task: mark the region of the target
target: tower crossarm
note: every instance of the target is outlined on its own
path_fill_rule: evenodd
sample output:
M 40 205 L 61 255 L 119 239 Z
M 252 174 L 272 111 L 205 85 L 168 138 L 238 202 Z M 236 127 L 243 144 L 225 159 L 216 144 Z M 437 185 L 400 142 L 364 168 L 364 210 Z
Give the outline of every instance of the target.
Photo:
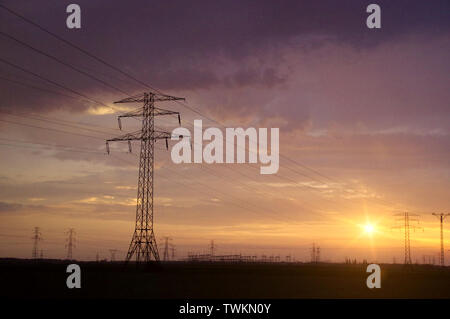
M 446 217 L 450 216 L 450 213 L 444 214 L 432 213 L 432 215 L 437 216 L 435 217 L 441 218 L 442 215 L 442 220 L 445 220 L 446 218 Z
M 410 225 L 409 224 L 409 228 L 413 230 L 419 229 L 420 230 L 424 230 L 424 228 L 420 226 Z M 403 225 L 400 225 L 396 226 L 391 226 L 391 229 L 403 229 L 406 227 Z
M 128 118 L 132 117 L 133 118 L 144 117 L 144 109 L 142 108 L 126 113 L 122 114 L 117 117 L 119 129 L 122 130 L 122 126 L 121 119 L 124 118 Z M 155 106 L 154 111 L 154 116 L 173 115 L 177 115 L 178 119 L 179 125 L 181 125 L 181 118 L 180 113 L 176 111 L 167 110 L 160 108 L 156 108 Z
M 122 141 L 127 141 L 129 145 L 129 151 L 131 154 L 131 141 L 136 141 L 147 140 L 151 139 L 149 137 L 145 137 L 143 136 L 141 131 L 136 131 L 138 132 L 129 133 L 113 138 L 106 140 L 106 149 L 108 154 L 110 154 L 109 142 Z M 154 130 L 154 134 L 152 139 L 155 141 L 158 140 L 162 140 L 162 139 L 166 140 L 166 148 L 168 148 L 168 139 L 170 139 L 173 137 L 179 138 L 183 138 L 183 136 L 181 135 L 172 134 L 172 133 L 165 131 Z
M 146 94 L 148 94 L 153 96 L 153 101 L 157 102 L 168 101 L 175 101 L 180 100 L 185 101 L 185 98 L 183 98 L 156 93 L 152 92 L 150 92 Z M 145 94 L 139 94 L 139 95 L 128 97 L 124 99 L 114 102 L 114 104 L 129 103 L 140 103 L 145 102 Z
M 119 115 L 118 118 L 138 117 L 142 117 L 145 115 L 143 114 L 144 110 L 142 109 L 139 109 L 132 111 Z M 169 115 L 179 115 L 180 113 L 176 111 L 173 111 L 155 107 L 154 110 L 154 116 Z
M 141 130 L 136 132 L 128 133 L 127 133 L 123 135 L 119 136 L 109 139 L 106 140 L 107 144 L 108 142 L 119 141 L 130 141 L 141 140 L 143 139 Z

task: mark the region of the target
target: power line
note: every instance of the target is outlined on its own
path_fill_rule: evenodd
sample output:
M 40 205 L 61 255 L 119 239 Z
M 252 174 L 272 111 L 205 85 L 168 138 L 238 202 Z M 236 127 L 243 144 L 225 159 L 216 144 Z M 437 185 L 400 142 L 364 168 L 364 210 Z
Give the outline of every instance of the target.
M 96 137 L 88 135 L 83 134 L 79 134 L 70 132 L 62 131 L 54 129 L 41 127 L 29 125 L 30 124 L 19 123 L 10 121 L 7 123 L 13 123 L 13 124 L 29 126 L 42 129 L 49 130 L 54 130 L 68 134 L 78 135 L 81 136 L 94 138 L 103 140 L 103 139 Z M 298 182 L 291 179 L 283 176 L 277 175 L 278 178 L 282 179 L 287 180 L 293 183 L 294 186 L 298 186 Z M 302 185 L 302 187 L 307 188 L 308 188 L 315 191 L 320 192 L 320 191 L 313 187 Z M 206 170 L 207 168 L 203 166 L 199 168 Z M 208 168 L 209 173 L 217 176 L 217 174 L 213 174 Z M 238 172 L 239 171 L 233 170 L 234 171 Z M 2 121 L 1 118 L 0 121 Z M 105 132 L 100 132 L 103 133 Z
M 1 4 L 0 7 L 6 10 L 12 14 L 31 24 L 36 27 L 59 40 L 76 49 L 101 63 L 109 67 L 131 79 L 144 86 L 155 91 L 160 94 L 164 94 L 161 91 L 125 72 L 102 59 L 85 50 L 50 31 L 7 7 Z M 68 65 L 55 57 L 49 55 L 9 35 L 2 32 L 3 35 L 37 52 L 45 55 L 51 58 L 55 59 L 59 62 Z M 179 101 L 174 101 L 177 103 L 189 109 L 199 115 L 209 120 L 218 124 L 224 128 L 226 127 L 222 123 L 203 114 L 199 111 L 194 108 L 183 103 Z M 130 95 L 129 94 L 118 89 L 120 91 L 125 94 Z M 82 73 L 86 75 L 85 71 L 81 71 Z M 73 67 L 71 64 L 69 67 Z
M 104 152 L 101 152 L 94 149 L 82 148 L 80 150 L 74 149 L 66 149 L 69 148 L 74 148 L 71 146 L 59 145 L 42 143 L 38 143 L 29 141 L 25 141 L 0 138 L 0 140 L 3 140 L 15 142 L 31 144 L 35 144 L 39 145 L 63 148 L 64 151 L 89 153 L 104 154 Z M 0 144 L 1 145 L 17 147 L 32 148 L 31 146 L 22 145 L 6 144 Z M 197 184 L 202 185 L 206 188 L 215 190 L 219 193 L 223 193 L 217 190 L 212 188 L 205 184 L 197 182 Z M 248 208 L 235 203 L 233 203 L 234 206 L 248 210 Z M 231 198 L 234 202 L 239 199 L 231 195 L 225 195 Z M 171 170 L 169 170 L 177 174 L 184 177 L 186 176 Z M 257 210 L 253 211 L 257 213 L 260 208 L 255 206 Z M 210 193 L 204 193 L 208 196 L 210 196 Z M 270 212 L 275 213 L 274 210 Z M 124 160 L 120 158 L 116 159 Z M 187 184 L 182 184 L 185 185 Z
M 65 131 L 52 128 L 49 128 L 37 126 L 35 125 L 22 123 L 8 120 L 0 119 L 1 122 L 18 125 L 30 127 L 40 129 L 58 132 L 68 134 L 75 135 L 83 137 L 91 138 L 100 140 L 104 140 L 102 138 L 89 135 Z
M 48 146 L 56 148 L 66 148 L 73 149 L 75 152 L 76 150 L 83 151 L 89 151 L 89 153 L 98 153 L 105 154 L 105 153 L 93 148 L 76 147 L 67 145 L 55 144 L 42 143 L 38 142 L 22 140 L 12 139 L 0 137 L 0 140 L 5 141 L 20 143 L 37 145 Z
M 120 73 L 130 79 L 149 89 L 153 90 L 159 94 L 163 94 L 160 90 L 138 79 L 130 74 L 111 64 L 73 43 L 61 37 L 29 19 L 7 7 L 0 4 L 0 7 L 19 18 L 64 43 L 104 65 Z M 321 173 L 316 170 L 286 156 L 280 154 L 280 157 L 285 159 L 314 173 L 331 181 L 336 181 L 336 180 Z M 197 114 L 219 125 L 223 128 L 226 127 L 222 123 L 202 113 L 194 107 L 179 101 L 174 101 L 177 103 Z M 327 185 L 327 183 L 310 176 L 302 172 L 300 172 L 286 165 L 286 168 L 296 173 L 319 182 L 319 183 Z M 346 189 L 344 189 L 345 192 L 350 192 Z M 393 203 L 385 202 L 389 205 Z M 367 200 L 374 200 L 370 198 Z
M 25 145 L 7 144 L 5 143 L 0 143 L 0 146 L 14 147 L 25 148 L 30 148 L 35 149 L 40 147 L 27 146 Z M 86 153 L 91 153 L 99 154 L 99 153 L 103 154 L 105 153 L 99 152 L 93 152 L 87 151 L 75 150 L 65 149 L 63 150 L 69 152 Z
M 5 6 L 1 6 L 6 10 L 27 22 L 30 23 L 36 27 L 71 46 L 84 53 L 105 65 L 115 70 L 146 87 L 152 89 L 157 92 L 162 94 L 162 92 L 146 83 L 139 80 L 133 76 L 123 71 L 102 59 L 87 51 L 60 37 L 48 30 L 15 12 Z M 189 106 L 184 103 L 178 101 L 174 101 L 177 103 L 189 109 L 195 113 L 200 115 L 205 118 L 220 125 L 220 126 L 225 127 L 222 123 L 207 116 L 203 114 L 194 107 Z M 287 170 L 288 169 L 301 175 L 323 184 L 327 185 L 327 183 L 304 173 L 287 166 Z M 326 178 L 331 179 L 315 170 L 293 160 L 289 158 L 286 158 L 290 161 L 297 164 L 302 166 L 319 175 Z M 349 192 L 348 190 L 344 189 L 343 192 Z M 319 191 L 313 187 L 309 188 Z M 294 182 L 298 187 L 298 182 Z M 372 198 L 368 198 L 368 200 L 373 200 Z M 282 154 L 281 156 L 283 159 L 284 157 Z M 283 178 L 282 176 L 279 177 Z M 305 187 L 304 185 L 301 186 Z
M 53 129 L 40 127 L 31 125 L 32 128 L 33 127 L 48 130 L 54 130 L 68 134 L 79 135 L 87 137 L 89 137 L 97 139 L 102 139 L 100 138 L 88 135 L 80 134 L 69 132 Z M 30 125 L 21 123 L 13 122 L 9 121 L 9 123 L 12 123 L 20 125 L 30 126 Z M 260 212 L 260 208 L 255 206 L 256 210 L 253 211 L 257 213 Z M 210 186 L 197 182 L 198 184 L 203 185 L 207 188 L 210 188 Z M 234 202 L 237 198 L 231 195 L 227 195 L 232 198 Z M 241 208 L 247 209 L 249 209 L 237 204 L 233 204 Z M 323 215 L 321 213 L 315 212 L 315 214 Z M 207 169 L 204 167 L 199 167 L 202 169 Z M 295 183 L 298 183 L 290 179 L 288 179 Z M 310 187 L 311 189 L 316 190 L 315 188 Z M 282 178 L 282 176 L 281 176 L 276 175 L 280 178 Z M 182 174 L 178 173 L 177 174 L 184 176 Z M 271 212 L 276 214 L 274 211 Z M 287 179 L 285 176 L 284 178 Z M 261 211 L 264 212 L 264 211 L 265 210 Z
M 0 8 L 5 10 L 26 22 L 57 39 L 62 42 L 79 51 L 104 65 L 109 67 L 131 79 L 139 83 L 144 86 L 149 87 L 155 91 L 157 91 L 156 89 L 152 88 L 148 85 L 118 68 L 109 63 L 84 49 L 65 39 L 52 32 L 15 11 L 9 8 L 2 4 L 0 4 Z
M 52 80 L 48 79 L 43 76 L 33 72 L 13 63 L 6 60 L 0 57 L 0 61 L 10 66 L 20 70 L 23 72 L 30 74 L 42 80 L 59 87 L 65 90 L 75 94 L 84 98 L 96 104 L 108 107 L 112 108 L 109 106 L 92 98 L 90 98 L 82 93 L 79 92 L 60 84 Z
M 7 113 L 13 116 L 18 116 L 19 113 L 22 117 L 26 117 L 42 121 L 45 120 L 48 122 L 53 122 L 59 124 L 65 123 L 79 125 L 75 127 L 85 130 L 95 131 L 104 134 L 111 132 L 106 132 L 97 130 L 87 129 L 80 126 L 87 126 L 100 128 L 105 130 L 114 131 L 121 131 L 117 128 L 108 127 L 96 124 L 77 121 L 77 122 L 73 121 L 63 120 L 63 119 L 45 116 L 31 112 L 31 116 L 27 113 L 15 110 L 14 112 L 8 111 L 5 107 L 1 107 L 0 112 Z M 65 126 L 70 126 L 69 124 Z
M 310 179 L 320 184 L 324 185 L 329 186 L 328 183 L 324 182 L 321 180 L 313 177 L 304 173 L 298 171 L 288 166 L 286 166 L 287 169 L 302 176 Z M 294 186 L 298 187 L 300 186 L 304 188 L 308 188 L 314 191 L 319 192 L 321 192 L 319 190 L 314 187 L 305 185 L 298 185 L 299 183 L 287 177 L 283 176 L 279 174 L 274 175 L 278 178 L 289 181 L 294 184 Z M 387 205 L 394 204 L 387 201 L 384 201 L 379 199 L 367 198 L 367 200 L 372 201 L 376 200 L 384 202 L 384 205 Z M 346 189 L 342 189 L 343 192 L 354 195 L 350 191 Z M 253 152 L 246 146 L 248 145 L 244 145 L 244 149 L 249 152 Z M 193 128 L 194 126 L 190 123 L 183 122 Z M 364 194 L 354 189 L 355 193 L 366 195 Z M 219 122 L 215 121 L 217 123 L 224 128 L 225 128 L 225 126 Z M 232 142 L 227 140 L 226 142 L 233 146 Z M 249 167 L 257 170 L 259 168 L 257 168 L 253 166 L 249 166 Z M 284 156 L 280 154 L 280 158 Z
M 227 194 L 209 185 L 202 183 L 197 180 L 195 181 L 190 181 L 194 184 L 196 184 L 202 186 L 210 191 L 214 191 L 218 194 L 222 194 L 228 197 L 232 200 L 229 204 L 240 208 L 241 208 L 247 211 L 251 210 L 250 211 L 258 215 L 261 213 L 268 213 L 270 216 L 273 212 L 273 214 L 277 215 L 277 213 L 271 210 L 270 211 L 270 212 L 263 208 L 255 205 L 252 205 L 247 202 L 243 204 L 238 204 L 238 202 L 242 200 L 233 195 Z M 173 173 L 180 176 L 192 180 L 187 175 L 183 174 L 178 171 L 172 170 L 165 166 L 165 170 L 171 171 Z M 243 206 L 243 205 L 247 205 L 249 207 Z M 287 221 L 283 220 L 281 221 L 285 222 Z M 191 185 L 187 186 L 191 187 Z M 291 219 L 291 221 L 295 221 L 293 220 Z
M 15 114 L 12 112 L 4 110 L 0 108 L 0 112 L 7 114 L 11 116 L 22 118 L 27 118 L 44 122 L 55 124 L 57 125 L 70 127 L 83 130 L 90 131 L 96 133 L 105 134 L 103 135 L 110 134 L 107 132 L 94 129 L 86 128 L 85 128 L 81 126 L 67 123 L 60 123 L 56 120 L 49 119 L 42 117 L 42 118 L 30 116 L 23 113 L 20 115 Z
M 71 69 L 96 81 L 108 87 L 127 95 L 131 95 L 130 94 L 115 86 L 110 84 L 105 81 L 94 76 L 80 69 L 69 63 L 65 62 L 54 56 L 34 47 L 4 32 L 0 31 L 0 35 L 2 35 L 7 38 L 16 42 L 28 48 L 33 51 L 45 56 Z
M 78 99 L 74 97 L 60 92 L 51 90 L 44 88 L 39 87 L 22 82 L 13 79 L 2 77 L 0 75 L 0 79 L 6 81 L 19 85 L 37 90 L 43 91 L 44 92 L 58 95 L 69 98 L 74 99 Z

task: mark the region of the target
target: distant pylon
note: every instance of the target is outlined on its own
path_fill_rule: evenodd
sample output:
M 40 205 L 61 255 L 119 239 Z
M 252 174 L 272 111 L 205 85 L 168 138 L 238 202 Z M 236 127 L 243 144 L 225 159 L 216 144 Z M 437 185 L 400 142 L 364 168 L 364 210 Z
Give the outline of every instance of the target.
M 316 252 L 315 243 L 312 244 L 311 253 L 311 262 L 314 263 L 316 259 Z
M 67 232 L 68 235 L 66 247 L 67 249 L 67 258 L 68 260 L 72 260 L 73 258 L 73 248 L 75 247 L 74 243 L 75 241 L 75 237 L 74 239 L 75 232 L 73 228 L 70 228 Z
M 115 261 L 116 253 L 119 251 L 116 249 L 109 249 L 110 253 L 110 261 Z
M 163 259 L 164 261 L 168 261 L 169 259 L 169 242 L 171 239 L 171 238 L 166 236 L 165 238 L 164 236 L 164 246 Z
M 111 249 L 109 250 L 111 255 L 110 261 L 112 261 L 110 262 L 115 261 L 115 255 L 117 251 L 117 249 Z
M 40 251 L 40 259 L 43 259 L 44 258 L 44 254 L 42 248 Z
M 418 218 L 412 219 L 411 220 L 410 216 L 418 216 L 417 214 L 413 214 L 407 212 L 398 214 L 394 215 L 397 216 L 401 217 L 397 220 L 400 221 L 404 224 L 400 226 L 395 226 L 391 228 L 404 228 L 404 253 L 405 255 L 404 264 L 412 264 L 411 254 L 410 241 L 410 230 L 411 228 L 415 231 L 416 228 L 420 228 L 422 227 L 412 226 L 410 224 L 411 221 L 415 221 L 419 222 Z
M 33 243 L 32 258 L 36 259 L 37 257 L 38 259 L 38 249 L 39 241 L 43 240 L 42 239 L 42 238 L 39 226 L 34 228 L 34 233 L 32 238 L 34 241 Z
M 320 247 L 318 246 L 313 242 L 311 250 L 311 261 L 312 263 L 316 263 L 320 262 Z
M 99 262 L 100 259 L 99 254 L 97 251 L 96 256 L 96 262 Z
M 214 256 L 216 247 L 214 241 L 215 240 L 211 240 L 210 247 L 210 252 L 211 256 Z
M 168 141 L 173 135 L 169 132 L 155 130 L 154 120 L 155 116 L 168 115 L 178 115 L 178 120 L 181 125 L 180 113 L 155 107 L 155 102 L 183 100 L 185 99 L 152 92 L 146 92 L 146 93 L 124 99 L 114 103 L 143 103 L 143 107 L 125 114 L 118 116 L 119 127 L 121 130 L 121 118 L 130 117 L 137 117 L 142 118 L 142 126 L 140 131 L 123 135 L 106 141 L 107 152 L 109 153 L 109 142 L 114 141 L 127 141 L 131 153 L 131 141 L 141 141 L 140 155 L 136 214 L 135 229 L 128 251 L 126 258 L 126 262 L 130 261 L 134 256 L 138 264 L 141 261 L 148 262 L 152 259 L 159 261 L 159 255 L 153 227 L 154 193 L 154 145 L 157 140 L 164 139 L 168 149 Z
M 431 214 L 439 218 L 440 220 L 440 257 L 439 255 L 440 260 L 440 264 L 441 266 L 445 266 L 444 244 L 444 232 L 443 228 L 444 220 L 448 215 L 449 217 L 450 214 L 444 214 L 442 213 L 438 214 L 435 213 Z
M 170 250 L 171 248 L 171 257 L 174 262 L 175 258 L 175 245 L 171 244 Z

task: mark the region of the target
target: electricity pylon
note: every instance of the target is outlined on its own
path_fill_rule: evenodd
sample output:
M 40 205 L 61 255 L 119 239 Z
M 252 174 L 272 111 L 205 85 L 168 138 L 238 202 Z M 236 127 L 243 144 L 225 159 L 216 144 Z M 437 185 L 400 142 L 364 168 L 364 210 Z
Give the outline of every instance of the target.
M 111 249 L 109 250 L 111 255 L 110 261 L 112 262 L 115 261 L 115 255 L 118 250 L 116 249 Z
M 444 238 L 443 227 L 444 219 L 448 216 L 450 215 L 450 214 L 444 214 L 442 213 L 438 214 L 434 213 L 431 215 L 433 215 L 439 218 L 440 220 L 440 264 L 441 266 L 445 266 L 444 244 Z
M 214 241 L 215 240 L 211 240 L 210 247 L 210 251 L 211 257 L 213 257 L 215 252 L 216 247 Z
M 424 229 L 421 227 L 415 226 L 411 226 L 409 222 L 414 221 L 420 222 L 417 218 L 411 219 L 410 216 L 419 216 L 419 215 L 406 212 L 404 213 L 395 214 L 394 216 L 399 216 L 399 217 L 398 221 L 402 221 L 404 225 L 395 226 L 391 228 L 400 228 L 398 229 L 404 228 L 405 233 L 404 234 L 404 245 L 405 255 L 404 264 L 412 264 L 411 256 L 410 239 L 410 229 L 412 228 L 414 231 L 419 228 Z
M 72 260 L 73 258 L 73 248 L 76 246 L 74 245 L 75 237 L 74 239 L 75 232 L 73 228 L 70 228 L 67 232 L 68 235 L 66 247 L 68 249 L 67 252 L 67 258 L 68 260 Z
M 155 130 L 154 120 L 155 116 L 170 115 L 178 115 L 179 125 L 181 121 L 179 112 L 170 111 L 155 107 L 155 102 L 183 100 L 185 99 L 151 92 L 147 92 L 137 96 L 126 98 L 114 103 L 143 103 L 143 107 L 136 110 L 119 116 L 118 119 L 119 128 L 121 129 L 121 118 L 132 117 L 137 117 L 142 118 L 142 127 L 140 131 L 126 134 L 106 141 L 106 147 L 109 155 L 109 142 L 116 141 L 127 141 L 131 153 L 131 141 L 141 141 L 138 187 L 136 213 L 135 230 L 128 251 L 126 258 L 127 263 L 135 256 L 137 264 L 141 261 L 148 262 L 153 258 L 155 261 L 159 261 L 159 255 L 153 227 L 153 213 L 154 207 L 153 203 L 154 187 L 154 142 L 160 139 L 165 139 L 166 143 L 166 148 L 168 148 L 168 139 L 172 137 L 171 133 L 159 130 Z
M 38 259 L 38 244 L 42 239 L 41 233 L 39 227 L 35 227 L 34 230 L 34 234 L 32 238 L 34 240 L 32 254 L 32 258 L 36 259 L 37 257 Z
M 174 262 L 175 259 L 175 254 L 176 248 L 175 250 L 175 245 L 171 244 L 171 248 L 170 246 L 171 252 L 171 257 Z
M 164 237 L 164 246 L 163 259 L 164 261 L 168 261 L 169 259 L 169 241 L 172 239 L 169 237 Z
M 320 262 L 320 247 L 318 246 L 313 242 L 311 250 L 311 261 L 312 263 L 316 263 Z

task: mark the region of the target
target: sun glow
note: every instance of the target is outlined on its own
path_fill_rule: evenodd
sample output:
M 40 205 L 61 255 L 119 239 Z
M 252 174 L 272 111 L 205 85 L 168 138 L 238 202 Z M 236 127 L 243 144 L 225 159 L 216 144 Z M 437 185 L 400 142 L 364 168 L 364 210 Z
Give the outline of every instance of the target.
M 373 224 L 367 223 L 369 224 L 365 224 L 363 228 L 364 228 L 364 232 L 367 234 L 372 235 L 375 231 L 375 226 Z

